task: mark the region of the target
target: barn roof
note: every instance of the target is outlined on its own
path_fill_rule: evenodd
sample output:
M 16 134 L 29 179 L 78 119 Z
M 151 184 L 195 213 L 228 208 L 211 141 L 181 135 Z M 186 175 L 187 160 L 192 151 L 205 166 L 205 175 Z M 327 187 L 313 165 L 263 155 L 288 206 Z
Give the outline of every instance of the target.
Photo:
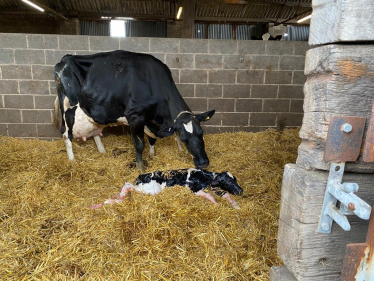
M 254 23 L 279 22 L 290 19 L 289 23 L 294 23 L 297 19 L 305 16 L 311 13 L 311 0 L 203 0 L 196 0 L 195 9 L 195 20 L 199 22 L 243 22 Z M 68 18 L 93 19 L 101 19 L 102 16 L 107 17 L 132 17 L 137 19 L 154 20 L 175 20 L 176 14 L 179 6 L 182 1 L 173 0 L 78 0 L 31 0 L 33 3 L 39 4 L 55 16 L 62 16 Z M 40 12 L 27 5 L 20 0 L 0 0 L 0 14 L 40 14 Z

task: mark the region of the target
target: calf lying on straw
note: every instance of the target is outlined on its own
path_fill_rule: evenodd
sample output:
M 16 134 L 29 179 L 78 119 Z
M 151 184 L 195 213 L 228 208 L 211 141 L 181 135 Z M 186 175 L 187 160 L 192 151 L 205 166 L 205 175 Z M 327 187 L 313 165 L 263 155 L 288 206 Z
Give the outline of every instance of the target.
M 239 186 L 235 177 L 228 172 L 216 173 L 205 171 L 207 170 L 190 168 L 189 169 L 172 170 L 163 172 L 160 171 L 139 175 L 135 182 L 135 186 L 130 183 L 126 183 L 123 187 L 119 195 L 119 199 L 109 199 L 104 202 L 104 204 L 111 204 L 121 202 L 126 197 L 127 193 L 133 190 L 147 194 L 154 195 L 159 193 L 166 187 L 178 185 L 187 187 L 198 196 L 200 196 L 210 201 L 215 204 L 217 203 L 211 194 L 204 192 L 204 190 L 210 190 L 219 196 L 229 201 L 234 208 L 239 209 L 238 203 L 230 198 L 229 193 L 236 195 L 240 195 L 243 193 L 243 189 Z M 94 209 L 102 207 L 102 204 L 95 204 L 90 209 Z

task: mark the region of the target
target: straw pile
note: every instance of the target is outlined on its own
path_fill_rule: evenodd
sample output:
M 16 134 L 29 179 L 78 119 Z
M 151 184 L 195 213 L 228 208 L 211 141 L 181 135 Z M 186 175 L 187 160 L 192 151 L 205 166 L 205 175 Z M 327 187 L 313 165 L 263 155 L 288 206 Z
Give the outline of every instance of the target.
M 4 280 L 268 280 L 270 266 L 282 263 L 276 253 L 276 242 L 281 182 L 284 165 L 295 161 L 299 143 L 298 130 L 287 130 L 280 132 L 271 130 L 266 132 L 211 135 L 205 137 L 207 152 L 211 162 L 209 170 L 218 172 L 229 171 L 236 176 L 244 191 L 244 196 L 233 198 L 239 203 L 241 210 L 233 209 L 224 199 L 216 198 L 220 204 L 216 206 L 181 187 L 172 187 L 155 196 L 133 193 L 120 204 L 109 205 L 97 210 L 89 210 L 90 205 L 101 202 L 118 192 L 126 181 L 133 182 L 139 173 L 133 165 L 135 154 L 130 137 L 110 136 L 102 139 L 108 154 L 99 154 L 92 139 L 86 142 L 72 142 L 77 162 L 68 162 L 63 141 L 23 140 L 0 136 L 0 278 Z M 157 141 L 155 159 L 149 159 L 147 146 L 144 153 L 147 171 L 187 168 L 193 165 L 191 157 L 186 150 L 180 153 L 173 137 Z

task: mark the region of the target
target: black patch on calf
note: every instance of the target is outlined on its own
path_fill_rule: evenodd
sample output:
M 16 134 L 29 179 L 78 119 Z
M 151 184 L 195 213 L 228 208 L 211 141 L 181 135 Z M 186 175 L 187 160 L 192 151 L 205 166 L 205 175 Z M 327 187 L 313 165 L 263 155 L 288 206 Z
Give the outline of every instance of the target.
M 75 120 L 75 112 L 77 108 L 76 105 L 75 107 L 67 109 L 65 113 L 65 117 L 68 128 L 68 137 L 70 141 L 72 141 L 73 135 L 73 127 Z

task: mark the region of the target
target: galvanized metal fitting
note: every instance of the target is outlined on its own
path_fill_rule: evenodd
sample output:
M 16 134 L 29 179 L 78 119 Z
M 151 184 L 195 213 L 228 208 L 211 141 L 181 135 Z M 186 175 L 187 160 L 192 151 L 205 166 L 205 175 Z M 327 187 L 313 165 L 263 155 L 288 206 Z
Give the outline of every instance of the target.
M 359 187 L 357 183 L 350 183 L 346 182 L 342 184 L 342 188 L 345 192 L 350 193 L 356 193 L 359 189 Z
M 351 125 L 347 123 L 343 124 L 341 128 L 343 132 L 348 133 L 350 133 L 352 130 L 352 125 Z
M 321 226 L 322 230 L 327 231 L 331 230 L 330 229 L 330 227 L 328 223 L 322 223 Z

